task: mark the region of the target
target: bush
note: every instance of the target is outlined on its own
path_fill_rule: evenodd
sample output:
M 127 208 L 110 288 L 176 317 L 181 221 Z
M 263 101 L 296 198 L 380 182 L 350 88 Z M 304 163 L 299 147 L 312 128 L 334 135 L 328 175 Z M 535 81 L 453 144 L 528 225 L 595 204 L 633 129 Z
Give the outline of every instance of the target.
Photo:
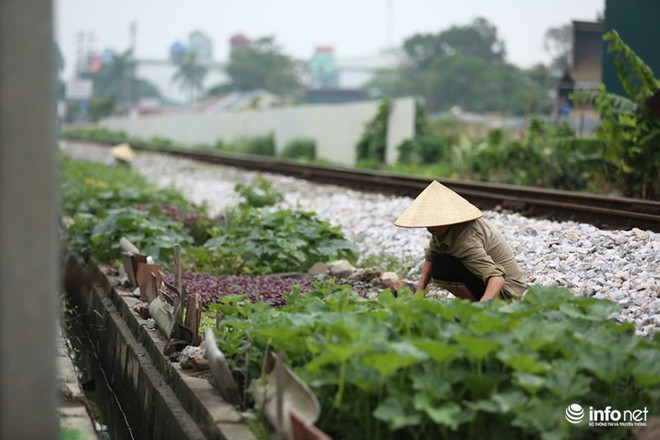
M 399 156 L 398 161 L 402 164 L 425 165 L 435 164 L 445 158 L 447 149 L 443 139 L 434 135 L 428 134 L 423 136 L 417 136 L 411 139 L 406 140 L 398 147 L 399 151 Z
M 356 147 L 358 161 L 374 162 L 381 163 L 385 162 L 385 155 L 387 143 L 387 127 L 389 114 L 391 107 L 391 102 L 388 100 L 383 100 L 380 105 L 377 113 L 371 121 L 365 125 L 365 129 Z
M 60 135 L 66 139 L 89 141 L 107 143 L 119 143 L 126 142 L 128 139 L 127 135 L 123 132 L 114 132 L 103 128 L 94 127 L 90 128 L 76 128 L 63 130 Z
M 234 188 L 237 193 L 245 200 L 238 205 L 243 207 L 247 206 L 257 208 L 267 206 L 271 206 L 283 200 L 284 195 L 274 189 L 269 181 L 261 176 L 258 176 L 248 185 L 237 183 Z
M 652 109 L 660 99 L 660 79 L 656 78 L 648 65 L 628 46 L 624 42 L 616 31 L 609 31 L 602 38 L 609 43 L 608 51 L 616 53 L 615 61 L 618 77 L 627 95 L 623 96 L 608 92 L 602 83 L 598 92 L 576 92 L 570 95 L 573 102 L 586 103 L 594 106 L 600 117 L 601 122 L 595 133 L 595 138 L 578 139 L 574 138 L 565 140 L 567 147 L 584 152 L 581 162 L 588 170 L 590 178 L 604 183 L 612 189 L 621 192 L 624 196 L 657 200 L 660 194 L 660 117 Z
M 316 144 L 314 139 L 296 139 L 287 143 L 282 153 L 282 157 L 300 160 L 314 160 L 316 157 Z
M 305 271 L 316 262 L 343 259 L 356 260 L 357 251 L 354 245 L 345 239 L 339 228 L 319 219 L 311 212 L 284 210 L 271 212 L 254 208 L 246 208 L 234 212 L 225 223 L 209 230 L 212 237 L 204 246 L 207 251 L 199 251 L 197 255 L 199 267 L 210 273 L 249 274 L 257 275 L 282 272 Z
M 248 154 L 267 156 L 275 156 L 275 143 L 273 133 L 265 136 L 259 136 L 245 139 L 239 142 L 239 148 L 240 152 Z
M 111 98 L 95 98 L 90 100 L 89 105 L 89 114 L 92 121 L 97 121 L 102 118 L 110 116 L 115 110 L 116 106 L 115 100 Z
M 530 186 L 547 186 L 550 180 L 549 159 L 550 152 L 548 147 L 549 143 L 548 139 L 550 132 L 546 124 L 539 119 L 533 118 L 524 138 L 520 140 L 511 140 L 507 138 L 502 130 L 493 130 L 485 141 L 479 144 L 468 153 L 467 160 L 471 170 L 475 172 L 479 180 Z

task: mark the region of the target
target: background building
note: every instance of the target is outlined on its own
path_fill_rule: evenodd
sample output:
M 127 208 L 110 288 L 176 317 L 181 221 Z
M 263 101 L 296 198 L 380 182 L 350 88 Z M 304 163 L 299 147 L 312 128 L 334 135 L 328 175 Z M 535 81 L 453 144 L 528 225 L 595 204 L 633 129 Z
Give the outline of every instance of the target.
M 339 74 L 337 66 L 334 48 L 330 46 L 318 46 L 315 51 L 312 57 L 307 64 L 310 77 L 310 81 L 308 87 L 312 89 L 333 89 L 339 87 Z
M 632 48 L 635 52 L 654 72 L 656 77 L 660 74 L 660 51 L 657 46 L 660 41 L 660 0 L 637 0 L 633 1 L 621 0 L 605 0 L 605 10 L 604 31 L 616 30 L 626 44 Z M 609 92 L 626 95 L 617 77 L 616 67 L 614 63 L 614 55 L 607 52 L 607 44 L 603 44 L 603 50 L 602 81 Z

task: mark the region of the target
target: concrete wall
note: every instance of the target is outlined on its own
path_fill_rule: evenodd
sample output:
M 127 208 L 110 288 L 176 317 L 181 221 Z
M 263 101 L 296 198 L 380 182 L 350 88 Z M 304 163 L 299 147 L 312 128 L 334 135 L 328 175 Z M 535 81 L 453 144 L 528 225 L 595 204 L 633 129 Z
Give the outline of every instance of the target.
M 274 134 L 277 153 L 281 152 L 289 141 L 302 138 L 312 138 L 316 140 L 318 157 L 339 164 L 353 166 L 356 160 L 355 147 L 363 133 L 365 125 L 377 114 L 380 101 L 365 101 L 356 103 L 325 105 L 312 105 L 255 111 L 235 112 L 226 112 L 214 114 L 199 114 L 195 113 L 166 115 L 154 115 L 131 118 L 116 118 L 103 120 L 100 125 L 112 130 L 125 132 L 129 135 L 147 140 L 155 136 L 166 138 L 185 144 L 207 143 L 212 144 L 219 140 L 230 142 L 247 137 Z M 401 98 L 392 101 L 392 109 L 389 116 L 387 142 L 386 161 L 391 164 L 397 159 L 397 147 L 401 142 L 414 136 L 415 102 L 414 98 Z

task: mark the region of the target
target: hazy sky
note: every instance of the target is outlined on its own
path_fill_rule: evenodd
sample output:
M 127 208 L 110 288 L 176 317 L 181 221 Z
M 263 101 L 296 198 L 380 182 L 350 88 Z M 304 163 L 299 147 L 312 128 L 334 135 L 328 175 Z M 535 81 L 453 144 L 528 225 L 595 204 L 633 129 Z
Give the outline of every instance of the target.
M 141 58 L 166 58 L 169 46 L 177 40 L 186 43 L 191 32 L 199 29 L 212 39 L 214 44 L 214 59 L 225 62 L 228 57 L 228 39 L 238 32 L 252 38 L 274 36 L 284 53 L 299 59 L 309 59 L 317 45 L 333 45 L 339 60 L 373 55 L 390 46 L 400 46 L 403 40 L 417 33 L 437 33 L 453 25 L 464 25 L 479 17 L 484 17 L 497 27 L 499 36 L 505 41 L 508 61 L 523 67 L 529 67 L 539 62 L 547 62 L 548 56 L 543 47 L 543 38 L 547 28 L 560 26 L 574 20 L 592 21 L 605 10 L 603 0 L 323 0 L 55 0 L 56 36 L 65 59 L 65 79 L 71 76 L 76 59 L 79 32 L 92 36 L 93 47 L 99 51 L 108 48 L 121 52 L 130 46 L 130 22 L 136 22 L 136 57 Z

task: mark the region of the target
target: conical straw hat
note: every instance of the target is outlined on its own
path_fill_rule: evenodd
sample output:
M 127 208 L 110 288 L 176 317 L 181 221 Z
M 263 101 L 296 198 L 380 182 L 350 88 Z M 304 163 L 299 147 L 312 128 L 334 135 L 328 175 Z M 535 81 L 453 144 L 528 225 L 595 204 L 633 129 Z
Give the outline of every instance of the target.
M 129 162 L 133 161 L 135 156 L 133 151 L 129 144 L 123 143 L 113 147 L 111 150 L 111 155 L 115 158 L 122 161 Z
M 482 212 L 477 208 L 455 192 L 436 181 L 432 181 L 417 197 L 393 224 L 400 227 L 417 228 L 450 225 L 464 222 L 476 219 L 482 216 Z

